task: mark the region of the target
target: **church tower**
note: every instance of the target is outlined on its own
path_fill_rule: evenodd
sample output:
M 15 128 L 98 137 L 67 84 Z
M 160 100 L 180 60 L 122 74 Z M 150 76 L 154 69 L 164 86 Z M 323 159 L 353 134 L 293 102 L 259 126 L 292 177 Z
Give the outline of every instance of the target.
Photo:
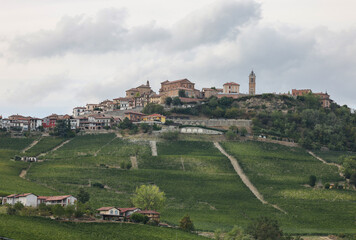
M 249 76 L 249 95 L 255 95 L 256 83 L 256 76 L 254 72 L 252 70 Z

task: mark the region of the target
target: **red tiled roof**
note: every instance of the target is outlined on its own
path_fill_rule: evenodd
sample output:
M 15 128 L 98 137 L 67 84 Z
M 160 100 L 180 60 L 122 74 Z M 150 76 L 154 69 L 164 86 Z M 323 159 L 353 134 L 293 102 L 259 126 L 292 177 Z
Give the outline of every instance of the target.
M 45 200 L 50 197 L 48 196 L 38 196 L 37 199 L 41 200 Z
M 25 194 L 20 194 L 15 197 L 25 197 L 32 194 L 32 195 L 36 195 L 35 194 L 29 193 L 23 193 Z
M 231 85 L 240 86 L 240 84 L 233 82 L 227 82 L 229 83 L 225 83 L 224 86 L 227 85 Z
M 153 214 L 160 215 L 160 213 L 152 210 L 142 210 L 144 211 L 139 211 L 136 213 L 147 214 Z
M 167 80 L 163 82 L 160 83 L 162 84 L 169 84 L 185 81 L 189 81 L 187 82 L 192 83 L 187 79 L 179 79 L 181 80 L 169 81 Z
M 134 91 L 138 92 L 139 91 L 135 88 L 130 88 L 132 89 L 126 90 L 126 92 L 130 91 Z
M 102 207 L 96 210 L 99 211 L 107 211 L 113 208 L 116 208 L 114 207 Z
M 17 194 L 12 194 L 5 197 L 8 197 L 6 198 L 16 197 Z
M 159 114 L 153 114 L 151 115 L 146 116 L 148 117 L 165 117 L 163 115 Z
M 131 100 L 128 98 L 119 97 L 119 98 L 112 99 L 114 100 L 127 101 Z
M 87 109 L 84 107 L 76 107 L 73 109 Z
M 72 195 L 67 195 L 63 196 L 51 196 L 46 199 L 46 201 L 59 201 L 67 198 L 71 196 Z
M 125 212 L 138 209 L 139 208 L 132 207 L 134 208 L 118 208 L 122 213 L 126 213 Z

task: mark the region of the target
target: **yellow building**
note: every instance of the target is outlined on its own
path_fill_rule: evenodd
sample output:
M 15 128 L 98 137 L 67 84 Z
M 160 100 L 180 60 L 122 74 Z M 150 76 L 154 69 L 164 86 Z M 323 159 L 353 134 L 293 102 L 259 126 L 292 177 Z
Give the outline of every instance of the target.
M 143 121 L 148 122 L 155 122 L 160 121 L 158 122 L 165 123 L 166 121 L 166 117 L 162 115 L 158 114 L 153 114 L 151 115 L 145 116 L 143 117 Z

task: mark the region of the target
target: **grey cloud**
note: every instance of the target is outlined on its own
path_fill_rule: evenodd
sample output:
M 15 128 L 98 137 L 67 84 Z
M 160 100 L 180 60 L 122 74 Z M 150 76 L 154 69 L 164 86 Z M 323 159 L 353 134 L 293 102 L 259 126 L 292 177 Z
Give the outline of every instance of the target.
M 114 51 L 119 52 L 131 50 L 136 50 L 142 47 L 147 46 L 157 50 L 167 50 L 174 51 L 184 49 L 189 49 L 206 44 L 219 42 L 224 39 L 234 38 L 238 32 L 239 28 L 260 17 L 260 5 L 253 1 L 241 0 L 243 1 L 223 0 L 197 11 L 189 15 L 180 21 L 170 29 L 163 28 L 158 26 L 153 22 L 145 25 L 128 28 L 125 24 L 126 14 L 125 10 L 111 9 L 106 9 L 99 11 L 95 18 L 90 18 L 85 16 L 65 17 L 61 19 L 53 30 L 43 30 L 25 35 L 16 37 L 10 44 L 10 51 L 15 53 L 20 56 L 31 57 L 47 57 L 59 55 L 60 56 L 68 53 L 85 54 L 102 54 Z
M 172 47 L 176 49 L 188 49 L 202 44 L 213 43 L 228 38 L 234 38 L 238 32 L 240 27 L 260 18 L 260 4 L 254 1 L 241 1 L 223 0 L 215 3 L 205 8 L 192 13 L 174 26 L 172 31 L 174 36 Z

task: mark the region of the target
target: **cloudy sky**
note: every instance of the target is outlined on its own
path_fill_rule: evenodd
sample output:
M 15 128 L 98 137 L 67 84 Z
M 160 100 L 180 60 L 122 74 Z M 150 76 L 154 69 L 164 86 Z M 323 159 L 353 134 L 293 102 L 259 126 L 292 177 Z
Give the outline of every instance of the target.
M 215 86 L 220 88 L 227 80 L 240 83 L 242 92 L 247 92 L 249 74 L 252 69 L 256 72 L 257 92 L 287 92 L 294 88 L 311 88 L 314 92 L 327 91 L 336 102 L 356 108 L 356 16 L 354 12 L 356 5 L 354 0 L 181 0 L 149 0 L 145 1 L 133 0 L 2 0 L 0 11 L 0 115 L 20 114 L 43 117 L 52 113 L 70 113 L 73 107 L 124 96 L 126 89 L 137 86 L 149 80 L 155 91 L 159 89 L 161 81 L 187 78 L 196 83 L 198 89 Z

